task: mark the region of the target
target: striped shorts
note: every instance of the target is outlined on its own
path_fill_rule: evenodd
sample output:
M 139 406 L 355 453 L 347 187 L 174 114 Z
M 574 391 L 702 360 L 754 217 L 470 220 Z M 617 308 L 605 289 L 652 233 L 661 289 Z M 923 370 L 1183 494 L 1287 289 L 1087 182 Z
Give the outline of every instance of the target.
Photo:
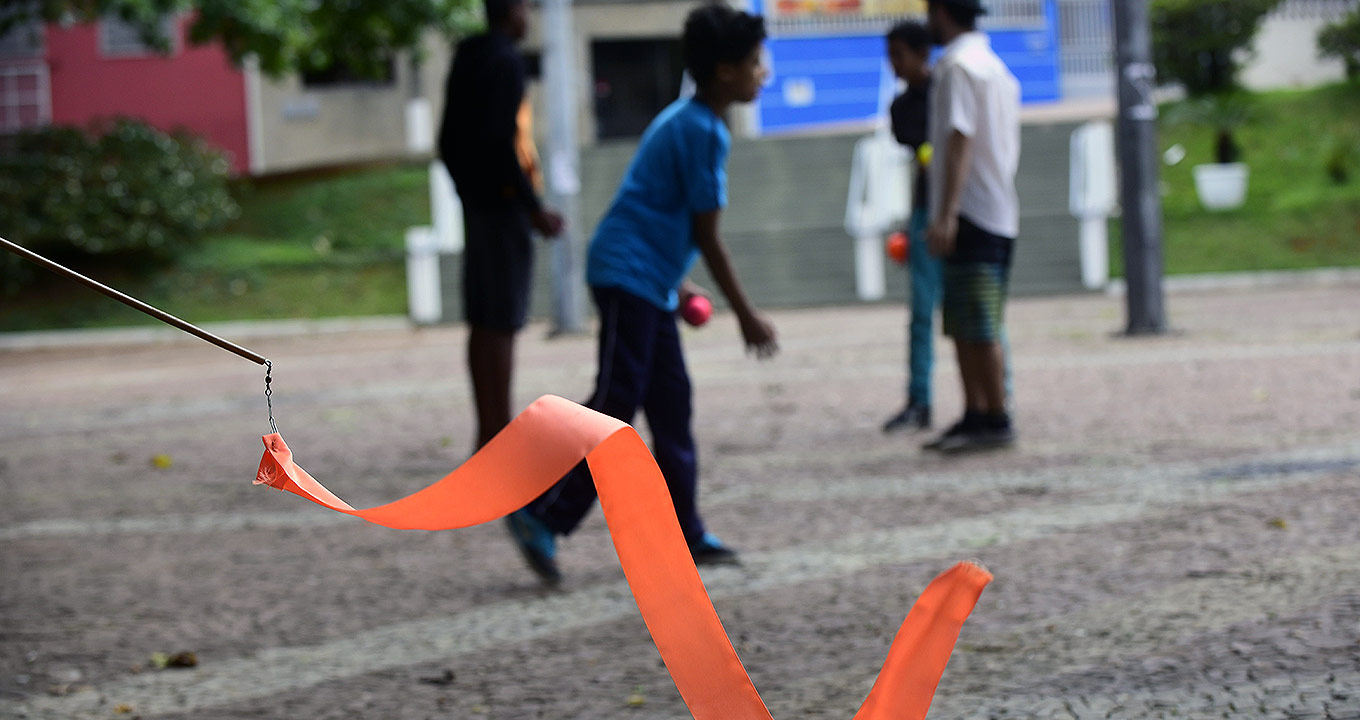
M 1009 265 L 1004 263 L 982 262 L 946 262 L 944 266 L 944 287 L 942 309 L 944 334 L 958 341 L 973 342 L 1000 342 L 1004 323 L 1004 306 L 1008 293 Z

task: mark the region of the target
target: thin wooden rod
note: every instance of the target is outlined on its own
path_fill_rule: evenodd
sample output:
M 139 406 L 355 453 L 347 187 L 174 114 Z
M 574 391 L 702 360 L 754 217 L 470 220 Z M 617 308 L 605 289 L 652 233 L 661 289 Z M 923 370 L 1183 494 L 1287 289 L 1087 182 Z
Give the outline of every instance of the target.
M 0 236 L 0 244 L 10 251 L 52 271 L 81 283 L 111 298 L 127 305 L 163 322 L 200 338 L 258 364 L 264 365 L 268 362 L 266 358 L 248 349 L 224 339 L 183 320 L 41 256 Z

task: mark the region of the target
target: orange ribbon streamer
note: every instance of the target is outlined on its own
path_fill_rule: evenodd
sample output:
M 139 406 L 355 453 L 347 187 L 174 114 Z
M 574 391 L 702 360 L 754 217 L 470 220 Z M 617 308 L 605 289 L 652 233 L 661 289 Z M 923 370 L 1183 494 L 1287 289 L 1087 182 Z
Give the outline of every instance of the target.
M 696 720 L 771 720 L 771 716 L 751 682 L 718 617 L 684 541 L 664 479 L 642 439 L 629 425 L 556 396 L 544 396 L 531 405 L 466 463 L 432 485 L 392 503 L 357 510 L 333 494 L 295 463 L 291 452 L 279 433 L 262 436 L 266 447 L 255 482 L 285 490 L 342 513 L 391 528 L 433 530 L 462 528 L 493 521 L 522 507 L 551 487 L 583 458 L 587 460 L 622 568 L 650 633 L 682 697 Z M 883 669 L 854 720 L 898 720 L 924 718 L 962 626 L 992 575 L 975 564 L 961 563 L 937 577 L 919 597 L 896 636 Z

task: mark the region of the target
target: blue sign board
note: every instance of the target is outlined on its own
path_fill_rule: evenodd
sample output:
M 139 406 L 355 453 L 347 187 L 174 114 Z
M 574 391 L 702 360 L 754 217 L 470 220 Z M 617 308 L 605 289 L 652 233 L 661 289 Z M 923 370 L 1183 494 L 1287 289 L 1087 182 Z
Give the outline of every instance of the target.
M 774 72 L 759 101 L 758 115 L 763 133 L 793 132 L 869 122 L 881 117 L 895 90 L 895 80 L 887 62 L 883 35 L 776 36 L 766 42 Z M 994 49 L 1021 83 L 1023 104 L 1051 102 L 1062 98 L 1054 2 L 1045 2 L 1049 20 L 1044 25 L 1014 29 L 1001 28 L 988 31 Z

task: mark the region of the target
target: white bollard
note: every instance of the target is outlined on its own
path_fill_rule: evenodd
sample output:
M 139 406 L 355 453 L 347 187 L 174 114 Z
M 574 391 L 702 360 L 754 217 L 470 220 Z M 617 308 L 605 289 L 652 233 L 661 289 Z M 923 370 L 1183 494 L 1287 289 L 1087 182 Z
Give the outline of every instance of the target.
M 865 301 L 874 301 L 882 299 L 886 292 L 884 253 L 881 239 L 877 234 L 869 235 L 865 234 L 856 237 L 854 250 L 855 262 L 856 292 L 859 299 Z
M 1116 209 L 1118 185 L 1115 172 L 1113 127 L 1107 121 L 1095 121 L 1082 125 L 1073 132 L 1070 139 L 1070 183 L 1069 210 L 1079 224 L 1080 267 L 1083 286 L 1088 289 L 1101 289 L 1108 283 L 1108 267 L 1109 257 L 1107 219 Z
M 437 247 L 440 252 L 449 253 L 462 252 L 464 246 L 462 205 L 456 193 L 455 186 L 447 170 L 441 161 L 437 159 L 431 162 L 429 169 L 429 181 L 433 228 L 436 237 Z
M 1109 259 L 1107 218 L 1100 216 L 1079 219 L 1080 256 L 1082 281 L 1084 287 L 1091 290 L 1102 289 L 1107 285 L 1109 278 Z
M 439 256 L 437 240 L 432 227 L 413 227 L 406 230 L 405 241 L 407 254 L 406 261 L 409 317 L 415 324 L 431 324 L 439 322 L 442 317 L 442 297 L 440 285 Z

